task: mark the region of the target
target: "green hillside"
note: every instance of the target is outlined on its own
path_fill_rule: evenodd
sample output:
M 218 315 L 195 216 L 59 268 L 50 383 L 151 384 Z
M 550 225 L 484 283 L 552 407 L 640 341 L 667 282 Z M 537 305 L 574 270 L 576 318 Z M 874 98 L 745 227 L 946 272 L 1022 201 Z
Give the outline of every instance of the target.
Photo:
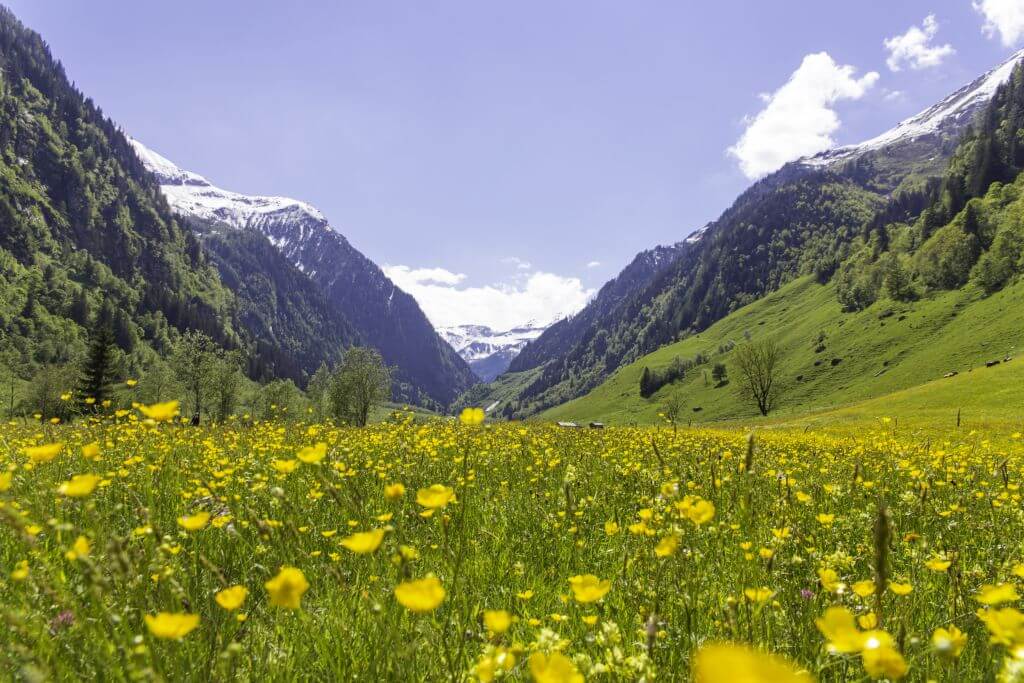
M 1017 360 L 989 368 L 983 368 L 949 378 L 944 378 L 844 407 L 813 413 L 794 419 L 773 419 L 766 422 L 770 426 L 815 428 L 826 427 L 831 431 L 858 431 L 867 424 L 882 425 L 900 432 L 933 432 L 947 434 L 957 427 L 958 416 L 961 431 L 968 434 L 975 429 L 994 435 L 1020 432 L 1024 426 L 1021 409 L 1024 398 L 1024 362 Z
M 783 348 L 781 401 L 771 418 L 784 419 L 814 411 L 850 405 L 935 380 L 952 371 L 960 373 L 950 386 L 971 385 L 972 407 L 998 406 L 1004 401 L 974 376 L 996 376 L 996 370 L 983 367 L 987 361 L 1012 356 L 1024 341 L 1024 284 L 1018 283 L 987 297 L 973 285 L 906 303 L 882 300 L 858 312 L 842 312 L 833 284 L 819 285 L 809 276 L 790 283 L 778 291 L 731 314 L 702 333 L 662 348 L 619 370 L 590 394 L 542 413 L 542 418 L 615 423 L 654 422 L 671 392 L 680 392 L 687 402 L 682 420 L 698 422 L 755 418 L 757 409 L 737 392 L 738 377 L 731 352 L 723 349 L 731 343 L 771 336 Z M 648 399 L 639 396 L 639 380 L 644 367 L 661 370 L 678 358 L 691 358 L 700 353 L 708 360 L 687 373 L 683 380 L 664 386 Z M 710 377 L 715 362 L 723 362 L 728 371 L 729 383 L 717 387 Z M 947 411 L 952 402 L 936 403 L 936 410 Z

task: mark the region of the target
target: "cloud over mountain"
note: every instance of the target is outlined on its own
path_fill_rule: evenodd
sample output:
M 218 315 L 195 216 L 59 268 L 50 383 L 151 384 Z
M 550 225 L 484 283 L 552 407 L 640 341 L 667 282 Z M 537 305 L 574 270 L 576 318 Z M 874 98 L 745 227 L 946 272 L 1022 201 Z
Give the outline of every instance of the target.
M 384 266 L 385 272 L 389 278 L 415 298 L 435 327 L 444 328 L 468 324 L 482 324 L 498 330 L 509 329 L 531 321 L 543 325 L 580 310 L 594 294 L 594 290 L 585 288 L 580 279 L 535 270 L 515 283 L 498 283 L 479 286 L 462 286 L 467 276 L 441 268 L 414 268 L 404 265 Z
M 787 162 L 801 157 L 815 154 L 835 146 L 832 136 L 840 127 L 840 120 L 833 107 L 837 101 L 860 99 L 879 79 L 878 72 L 870 72 L 859 78 L 855 77 L 856 70 L 853 66 L 837 64 L 827 52 L 806 55 L 784 85 L 772 93 L 761 96 L 766 105 L 757 115 L 746 120 L 746 129 L 736 144 L 727 151 L 738 160 L 743 173 L 751 179 L 758 178 L 778 169 Z

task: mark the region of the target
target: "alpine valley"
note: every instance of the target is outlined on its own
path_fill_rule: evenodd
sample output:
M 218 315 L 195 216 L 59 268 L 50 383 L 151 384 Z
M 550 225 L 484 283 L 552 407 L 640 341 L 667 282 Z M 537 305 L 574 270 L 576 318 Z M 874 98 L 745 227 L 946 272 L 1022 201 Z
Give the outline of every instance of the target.
M 485 325 L 464 325 L 439 329 L 440 334 L 459 354 L 470 366 L 479 379 L 485 382 L 491 381 L 506 371 L 512 361 L 530 341 L 540 336 L 546 328 L 531 322 L 509 330 L 498 332 Z
M 182 168 L 124 132 L 72 84 L 43 41 L 5 9 L 0 13 L 0 321 L 12 411 L 17 381 L 48 388 L 69 381 L 58 370 L 87 354 L 90 320 L 109 319 L 121 372 L 141 375 L 158 358 L 166 357 L 188 330 L 203 332 L 221 349 L 240 351 L 248 378 L 259 385 L 289 380 L 298 391 L 352 347 L 372 347 L 391 368 L 391 399 L 442 412 L 469 405 L 487 407 L 491 417 L 618 421 L 656 421 L 666 401 L 682 395 L 691 421 L 753 417 L 753 409 L 728 387 L 739 372 L 734 348 L 752 340 L 774 340 L 784 355 L 781 408 L 796 414 L 884 396 L 1009 356 L 1024 338 L 1024 315 L 1016 300 L 1024 257 L 1018 173 L 1024 165 L 1024 86 L 1020 51 L 941 101 L 870 140 L 793 161 L 751 185 L 715 220 L 697 229 L 680 229 L 679 241 L 640 252 L 577 313 L 551 324 L 526 323 L 505 331 L 472 324 L 435 330 L 415 300 L 348 241 L 320 210 L 298 199 L 250 195 L 223 189 L 196 171 Z
M 27 378 L 37 367 L 61 363 L 84 353 L 87 322 L 102 307 L 110 310 L 125 371 L 143 368 L 154 353 L 166 353 L 182 329 L 199 329 L 218 343 L 247 350 L 248 374 L 255 379 L 289 378 L 302 386 L 320 365 L 335 362 L 345 347 L 369 344 L 393 367 L 393 398 L 441 410 L 477 381 L 469 367 L 434 330 L 413 298 L 397 287 L 308 204 L 290 199 L 247 196 L 218 189 L 195 173 L 184 171 L 124 135 L 94 103 L 75 89 L 38 35 L 22 26 L 8 10 L 0 8 L 0 176 L 0 318 L 11 365 Z
M 1007 296 L 1021 266 L 1016 201 L 1023 158 L 1017 135 L 1022 123 L 1022 51 L 1017 53 L 948 97 L 873 139 L 793 162 L 753 184 L 717 219 L 678 244 L 641 253 L 579 313 L 552 325 L 512 361 L 509 374 L 488 387 L 474 387 L 473 398 L 488 405 L 500 401 L 502 415 L 517 417 L 539 414 L 558 419 L 624 421 L 655 420 L 668 396 L 679 391 L 686 398 L 691 421 L 749 416 L 750 406 L 707 376 L 715 363 L 730 369 L 732 347 L 754 337 L 778 339 L 788 360 L 785 394 L 791 411 L 802 412 L 878 396 L 973 367 L 1010 353 L 1023 339 L 1019 304 L 1006 309 L 1005 326 L 988 327 L 994 336 L 945 325 L 943 318 L 993 305 L 993 291 Z M 757 317 L 772 302 L 786 310 L 814 311 L 798 325 Z M 897 338 L 881 337 L 875 327 L 898 312 L 888 327 L 904 330 Z M 844 352 L 821 363 L 829 340 Z M 655 380 L 645 393 L 640 389 L 644 373 Z

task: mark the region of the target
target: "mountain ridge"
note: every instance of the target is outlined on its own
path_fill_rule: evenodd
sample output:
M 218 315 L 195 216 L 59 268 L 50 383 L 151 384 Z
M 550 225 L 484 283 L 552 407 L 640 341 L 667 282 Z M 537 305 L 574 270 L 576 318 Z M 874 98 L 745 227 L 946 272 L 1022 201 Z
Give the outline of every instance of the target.
M 381 268 L 354 248 L 344 236 L 332 227 L 324 214 L 308 203 L 286 197 L 249 195 L 222 189 L 197 173 L 183 169 L 133 138 L 131 143 L 144 164 L 156 177 L 171 208 L 199 231 L 224 234 L 226 230 L 250 231 L 262 235 L 292 265 L 320 289 L 325 300 L 358 336 L 359 341 L 379 349 L 386 362 L 397 367 L 399 380 L 409 385 L 410 394 L 400 398 L 419 403 L 420 393 L 445 407 L 477 380 L 470 368 L 437 333 L 413 298 L 390 281 Z
M 910 120 L 917 128 L 905 123 L 861 145 L 845 146 L 845 152 L 794 161 L 751 185 L 715 220 L 683 241 L 666 267 L 643 271 L 626 294 L 609 305 L 600 294 L 576 316 L 555 323 L 536 340 L 528 344 L 510 366 L 510 372 L 539 371 L 506 407 L 509 416 L 526 416 L 582 395 L 597 386 L 612 371 L 663 345 L 703 329 L 733 311 L 799 276 L 816 272 L 825 275 L 847 256 L 854 240 L 880 216 L 910 218 L 925 207 L 918 197 L 943 176 L 960 136 L 1024 56 L 1023 50 Z
M 512 361 L 529 341 L 537 338 L 547 327 L 529 322 L 504 331 L 497 331 L 486 325 L 471 324 L 442 328 L 438 330 L 441 335 L 472 368 L 481 381 L 488 382 L 505 372 Z

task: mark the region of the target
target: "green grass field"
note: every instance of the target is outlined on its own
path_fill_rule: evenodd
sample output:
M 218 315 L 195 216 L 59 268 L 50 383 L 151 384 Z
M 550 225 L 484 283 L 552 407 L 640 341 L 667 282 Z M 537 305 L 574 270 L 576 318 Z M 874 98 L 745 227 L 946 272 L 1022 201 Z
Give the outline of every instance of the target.
M 569 430 L 543 424 L 472 424 L 473 420 L 400 421 L 359 429 L 317 424 L 236 421 L 190 428 L 161 408 L 158 424 L 128 412 L 64 423 L 0 423 L 0 589 L 5 627 L 0 632 L 0 678 L 7 680 L 333 680 L 581 683 L 585 680 L 792 683 L 886 680 L 987 681 L 1024 665 L 1024 614 L 1017 609 L 1024 571 L 1020 485 L 1024 455 L 1018 439 L 992 440 L 986 432 L 948 430 L 940 443 L 884 424 L 849 435 L 793 429 L 764 430 L 751 442 L 745 429 L 678 429 L 651 426 Z M 1017 377 L 1011 364 L 1002 372 L 1007 386 Z
M 1024 403 L 1024 390 L 1013 380 L 1015 360 L 1003 367 L 984 368 L 986 361 L 1013 356 L 1024 341 L 1024 311 L 1017 303 L 1024 292 L 1020 283 L 986 298 L 970 287 L 907 303 L 882 301 L 858 313 L 842 313 L 830 285 L 822 286 L 805 277 L 735 312 L 698 335 L 662 348 L 616 371 L 608 380 L 587 395 L 540 414 L 546 420 L 602 421 L 610 424 L 655 423 L 670 392 L 680 392 L 687 402 L 682 422 L 761 421 L 753 404 L 738 395 L 739 378 L 730 353 L 718 354 L 718 347 L 729 342 L 741 343 L 747 338 L 773 337 L 783 349 L 781 398 L 770 421 L 789 421 L 811 413 L 839 414 L 845 419 L 882 413 L 890 400 L 893 410 L 907 410 L 906 418 L 940 416 L 947 420 L 961 406 L 977 420 L 986 411 L 992 420 L 1012 420 L 1013 408 Z M 639 396 L 639 377 L 645 365 L 655 370 L 669 366 L 675 356 L 689 358 L 700 352 L 710 355 L 710 362 L 688 373 L 683 380 L 664 387 L 647 400 Z M 728 368 L 729 384 L 716 387 L 710 378 L 712 364 L 721 360 Z M 959 373 L 958 377 L 921 388 L 922 394 L 904 393 L 906 389 L 938 380 L 951 370 Z M 824 334 L 823 351 L 815 351 L 820 334 Z M 881 398 L 900 391 L 891 400 Z

